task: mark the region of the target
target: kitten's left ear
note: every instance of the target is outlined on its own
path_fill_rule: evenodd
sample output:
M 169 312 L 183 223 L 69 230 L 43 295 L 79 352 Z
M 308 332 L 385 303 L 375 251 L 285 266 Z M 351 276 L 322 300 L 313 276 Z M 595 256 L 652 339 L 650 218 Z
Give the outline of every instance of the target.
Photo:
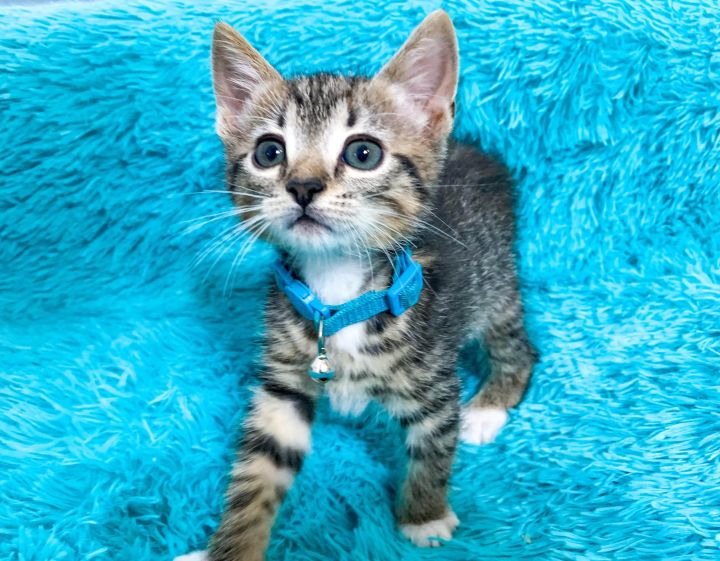
M 400 90 L 398 94 L 414 113 L 432 136 L 446 135 L 451 131 L 454 112 L 454 101 L 457 87 L 459 62 L 457 41 L 455 31 L 449 16 L 442 10 L 437 10 L 426 17 L 414 31 L 396 55 L 387 63 L 373 80 L 375 84 L 382 82 L 396 87 Z

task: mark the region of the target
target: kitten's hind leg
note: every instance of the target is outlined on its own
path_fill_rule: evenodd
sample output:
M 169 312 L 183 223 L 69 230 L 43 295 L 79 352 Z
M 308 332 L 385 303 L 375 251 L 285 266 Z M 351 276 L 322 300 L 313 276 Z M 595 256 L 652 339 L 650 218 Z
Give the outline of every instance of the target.
M 488 380 L 466 406 L 463 415 L 461 439 L 472 444 L 482 444 L 492 442 L 506 422 L 508 416 L 507 409 L 518 404 L 525 393 L 536 358 L 536 354 L 528 339 L 523 323 L 522 309 L 518 299 L 509 308 L 498 313 L 484 334 L 484 338 L 490 360 L 491 370 Z

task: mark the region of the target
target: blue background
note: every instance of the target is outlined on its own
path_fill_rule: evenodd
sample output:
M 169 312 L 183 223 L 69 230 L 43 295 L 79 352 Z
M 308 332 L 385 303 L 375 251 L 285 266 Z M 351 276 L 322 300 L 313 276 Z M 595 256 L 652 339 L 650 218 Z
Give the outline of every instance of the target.
M 375 410 L 357 419 L 341 419 L 323 408 L 314 432 L 314 448 L 274 527 L 269 559 L 298 561 L 428 559 L 707 560 L 720 558 L 720 166 L 720 9 L 715 2 L 485 0 L 443 3 L 457 26 L 462 62 L 456 134 L 504 158 L 518 180 L 519 252 L 529 331 L 542 356 L 530 392 L 494 445 L 459 449 L 450 499 L 462 522 L 454 540 L 439 551 L 416 550 L 396 532 L 390 506 L 403 465 L 401 433 Z M 217 251 L 196 267 L 193 260 L 233 222 L 222 218 L 193 230 L 191 220 L 232 208 L 222 190 L 222 149 L 214 134 L 208 46 L 216 19 L 232 22 L 282 73 L 324 70 L 375 72 L 436 2 L 191 2 L 160 0 L 148 7 L 135 0 L 121 4 L 108 2 L 0 8 L 0 557 L 12 560 L 160 560 L 204 545 L 218 518 L 233 442 L 253 378 L 271 250 L 259 246 L 232 272 L 233 250 Z M 484 364 L 478 348 L 470 348 L 463 359 Z

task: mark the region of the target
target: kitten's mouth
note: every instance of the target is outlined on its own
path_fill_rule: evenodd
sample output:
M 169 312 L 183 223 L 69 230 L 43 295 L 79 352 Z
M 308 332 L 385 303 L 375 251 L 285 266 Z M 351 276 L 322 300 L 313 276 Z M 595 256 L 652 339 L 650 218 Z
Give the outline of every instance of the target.
M 299 228 L 303 230 L 310 231 L 321 229 L 331 231 L 329 227 L 318 220 L 306 214 L 304 214 L 299 217 L 292 223 L 291 228 Z

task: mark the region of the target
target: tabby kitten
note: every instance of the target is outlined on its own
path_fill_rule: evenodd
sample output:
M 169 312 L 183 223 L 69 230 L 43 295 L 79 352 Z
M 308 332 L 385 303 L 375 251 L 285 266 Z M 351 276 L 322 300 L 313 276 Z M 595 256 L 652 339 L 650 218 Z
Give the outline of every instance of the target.
M 377 400 L 405 428 L 409 465 L 396 510 L 400 531 L 418 546 L 435 546 L 450 538 L 459 521 L 447 502 L 447 487 L 459 432 L 469 443 L 490 443 L 507 419 L 507 409 L 522 400 L 535 358 L 525 331 L 512 250 L 514 225 L 510 181 L 505 167 L 470 147 L 449 144 L 458 74 L 458 50 L 453 26 L 446 13 L 438 10 L 427 17 L 388 64 L 372 79 L 320 74 L 285 80 L 235 30 L 221 23 L 216 26 L 213 42 L 213 73 L 217 104 L 217 131 L 225 145 L 228 183 L 246 224 L 278 248 L 287 268 L 325 303 L 338 306 L 368 291 L 388 289 L 392 282 L 395 255 L 411 247 L 414 260 L 422 265 L 425 285 L 417 304 L 398 316 L 386 312 L 346 327 L 325 340 L 336 374 L 325 386 L 317 383 L 306 373 L 318 350 L 315 323 L 300 316 L 282 291 L 272 288 L 266 308 L 267 331 L 261 385 L 254 394 L 227 494 L 227 507 L 207 554 L 212 561 L 262 561 L 276 512 L 310 448 L 311 429 L 317 398 L 325 392 L 336 409 L 350 413 L 362 412 L 369 400 Z M 455 356 L 460 345 L 470 337 L 481 337 L 489 353 L 492 375 L 461 412 Z

